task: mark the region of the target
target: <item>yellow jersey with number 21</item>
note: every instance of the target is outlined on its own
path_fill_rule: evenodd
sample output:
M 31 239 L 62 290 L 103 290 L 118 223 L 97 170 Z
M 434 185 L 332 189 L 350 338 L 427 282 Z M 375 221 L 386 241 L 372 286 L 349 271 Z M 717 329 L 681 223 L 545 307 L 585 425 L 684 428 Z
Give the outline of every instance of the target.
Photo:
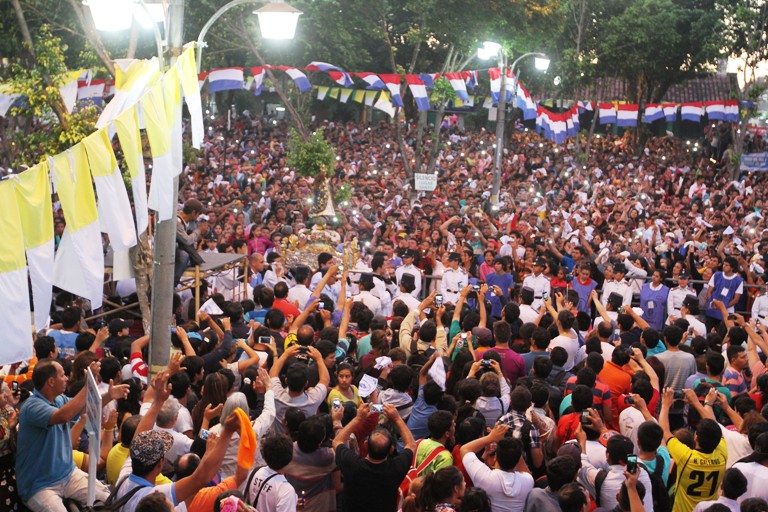
M 668 451 L 677 464 L 677 485 L 674 498 L 673 512 L 691 512 L 699 502 L 717 499 L 720 485 L 725 469 L 727 457 L 727 446 L 723 438 L 712 453 L 705 453 L 691 449 L 673 436 L 667 443 Z

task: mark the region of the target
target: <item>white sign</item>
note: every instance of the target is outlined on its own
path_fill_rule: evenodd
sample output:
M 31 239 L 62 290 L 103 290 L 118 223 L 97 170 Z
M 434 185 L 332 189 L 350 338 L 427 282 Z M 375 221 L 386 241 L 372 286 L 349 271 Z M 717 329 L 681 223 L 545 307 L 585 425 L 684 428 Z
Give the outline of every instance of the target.
M 437 175 L 429 173 L 415 173 L 415 190 L 420 191 L 434 191 L 437 186 Z
M 751 153 L 742 155 L 740 161 L 740 170 L 743 172 L 764 172 L 768 171 L 768 152 L 763 153 Z
M 86 402 L 86 428 L 89 438 L 89 458 L 88 481 L 87 506 L 92 507 L 95 500 L 97 464 L 100 456 L 100 442 L 102 411 L 102 402 L 101 395 L 95 378 L 90 368 L 87 369 L 86 384 L 87 389 Z

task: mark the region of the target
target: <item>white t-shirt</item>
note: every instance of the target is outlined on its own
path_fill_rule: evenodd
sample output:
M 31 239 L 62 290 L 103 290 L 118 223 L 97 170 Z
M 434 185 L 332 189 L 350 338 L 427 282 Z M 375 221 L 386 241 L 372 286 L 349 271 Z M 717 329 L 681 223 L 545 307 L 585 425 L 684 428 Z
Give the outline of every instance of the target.
M 485 490 L 492 502 L 494 512 L 523 512 L 527 495 L 533 489 L 534 483 L 533 477 L 529 473 L 509 472 L 490 468 L 473 453 L 468 453 L 463 457 L 462 462 L 474 485 Z
M 768 468 L 758 462 L 746 463 L 740 463 L 733 464 L 733 467 L 739 469 L 747 479 L 747 492 L 738 499 L 739 503 L 750 497 L 759 497 L 768 500 Z
M 248 503 L 252 504 L 258 493 L 258 500 L 255 504 L 258 511 L 283 512 L 295 512 L 297 509 L 297 496 L 295 490 L 282 474 L 278 474 L 273 470 L 266 466 L 257 470 L 252 480 L 251 475 L 241 484 L 240 489 L 244 494 Z M 251 486 L 247 489 L 245 488 L 250 480 Z
M 635 447 L 633 452 L 638 456 L 640 452 L 638 445 L 638 432 L 639 426 L 646 420 L 640 411 L 633 407 L 628 407 L 619 414 L 619 426 L 621 434 L 631 439 Z
M 551 340 L 549 347 L 550 352 L 557 347 L 561 347 L 565 349 L 568 354 L 568 359 L 563 368 L 569 371 L 574 367 L 579 347 L 579 342 L 575 334 L 573 338 L 564 335 L 560 335 Z

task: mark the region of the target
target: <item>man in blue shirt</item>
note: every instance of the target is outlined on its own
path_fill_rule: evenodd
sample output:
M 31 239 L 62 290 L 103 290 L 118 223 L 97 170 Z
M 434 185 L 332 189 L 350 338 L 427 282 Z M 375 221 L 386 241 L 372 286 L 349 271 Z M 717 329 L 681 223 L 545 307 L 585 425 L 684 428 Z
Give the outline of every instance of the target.
M 63 395 L 68 379 L 62 367 L 57 361 L 49 359 L 38 362 L 32 377 L 35 389 L 33 393 L 22 405 L 19 417 L 19 429 L 17 442 L 16 475 L 19 495 L 26 506 L 35 512 L 66 512 L 62 498 L 73 499 L 82 505 L 86 505 L 88 475 L 76 467 L 73 461 L 70 431 L 70 423 L 78 417 L 86 403 L 87 385 L 71 399 Z M 114 399 L 127 398 L 129 385 L 112 386 L 111 381 L 107 394 L 102 396 L 103 405 Z M 109 495 L 109 489 L 97 480 L 96 489 L 96 500 L 105 501 Z M 91 370 L 97 375 L 100 363 L 92 363 Z
M 76 340 L 79 334 L 80 321 L 82 316 L 82 310 L 78 307 L 69 307 L 61 313 L 61 321 L 62 325 L 61 329 L 52 329 L 46 334 L 54 339 L 57 347 L 62 358 L 73 358 L 76 354 Z
M 421 439 L 429 437 L 428 419 L 433 413 L 437 411 L 437 404 L 441 399 L 443 395 L 443 391 L 440 385 L 433 381 L 428 381 L 427 377 L 430 370 L 439 356 L 439 350 L 434 352 L 430 358 L 422 367 L 419 372 L 419 385 L 418 394 L 409 417 L 406 424 L 415 437 Z M 398 443 L 398 449 L 402 450 L 404 446 L 402 439 Z

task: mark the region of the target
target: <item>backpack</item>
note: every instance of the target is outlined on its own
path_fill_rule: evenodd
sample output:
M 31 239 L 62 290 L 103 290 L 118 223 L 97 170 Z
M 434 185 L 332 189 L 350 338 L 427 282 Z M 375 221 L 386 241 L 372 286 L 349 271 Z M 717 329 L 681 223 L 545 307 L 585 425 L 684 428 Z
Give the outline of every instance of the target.
M 422 462 L 417 468 L 416 465 L 417 455 L 419 446 L 423 440 L 417 442 L 414 452 L 411 468 L 406 475 L 400 485 L 398 493 L 400 503 L 409 494 L 411 484 L 434 460 L 441 452 L 446 451 L 446 448 L 442 445 L 435 448 Z
M 666 486 L 662 477 L 664 466 L 664 461 L 662 456 L 657 454 L 655 459 L 656 463 L 655 470 L 651 473 L 644 464 L 638 462 L 638 467 L 640 467 L 648 473 L 651 484 L 651 490 L 654 512 L 670 512 L 672 507 L 672 503 Z M 600 503 L 601 489 L 603 484 L 608 474 L 606 470 L 600 469 L 595 479 L 595 502 L 599 508 Z M 646 496 L 648 491 L 646 488 Z
M 117 493 L 122 484 L 128 479 L 128 475 L 118 482 L 104 503 L 97 502 L 91 507 L 80 505 L 76 500 L 68 499 L 62 500 L 65 507 L 73 511 L 77 510 L 85 512 L 122 512 L 123 507 L 142 489 L 148 487 L 144 485 L 137 486 L 129 491 L 119 499 L 116 498 Z

